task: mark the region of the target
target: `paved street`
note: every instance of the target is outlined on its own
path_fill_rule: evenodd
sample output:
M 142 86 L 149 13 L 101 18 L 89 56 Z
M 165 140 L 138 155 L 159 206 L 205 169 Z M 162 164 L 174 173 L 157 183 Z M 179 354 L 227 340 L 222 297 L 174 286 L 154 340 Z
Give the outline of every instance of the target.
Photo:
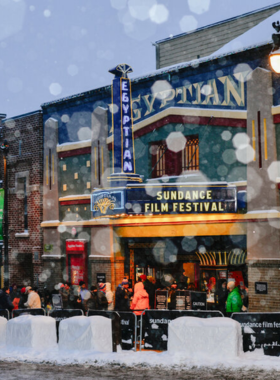
M 165 380 L 209 380 L 213 379 L 220 380 L 264 380 L 278 380 L 280 376 L 280 371 L 247 370 L 233 369 L 234 370 L 223 369 L 195 368 L 179 371 L 173 368 L 166 370 L 156 367 L 135 366 L 135 368 L 114 364 L 101 367 L 83 365 L 57 366 L 49 364 L 32 364 L 13 362 L 0 362 L 0 367 L 1 379 L 6 380 L 24 379 L 33 380 L 43 379 L 46 380 L 66 380 L 92 379 L 105 380 L 120 379 Z

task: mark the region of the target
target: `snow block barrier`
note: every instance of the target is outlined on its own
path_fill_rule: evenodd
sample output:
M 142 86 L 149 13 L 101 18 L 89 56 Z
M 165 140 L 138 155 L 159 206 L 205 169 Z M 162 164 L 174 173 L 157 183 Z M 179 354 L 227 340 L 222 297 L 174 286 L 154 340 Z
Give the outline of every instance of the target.
M 184 353 L 190 357 L 200 357 L 205 356 L 219 358 L 228 358 L 228 359 L 236 357 L 243 351 L 242 346 L 242 340 L 241 325 L 237 322 L 229 318 L 214 318 L 204 319 L 193 317 L 181 317 L 170 322 L 168 329 L 168 351 L 171 353 Z
M 7 319 L 3 317 L 0 317 L 0 347 L 5 346 L 6 344 L 6 333 Z
M 100 316 L 93 316 L 89 317 L 81 316 L 77 316 L 66 319 L 60 322 L 59 331 L 59 349 L 72 350 L 86 350 L 102 352 L 112 352 L 112 321 L 108 318 Z
M 44 316 L 23 315 L 16 318 L 12 319 L 7 322 L 6 339 L 7 346 L 18 347 L 34 348 L 40 350 L 57 347 L 56 324 L 54 319 L 50 317 Z

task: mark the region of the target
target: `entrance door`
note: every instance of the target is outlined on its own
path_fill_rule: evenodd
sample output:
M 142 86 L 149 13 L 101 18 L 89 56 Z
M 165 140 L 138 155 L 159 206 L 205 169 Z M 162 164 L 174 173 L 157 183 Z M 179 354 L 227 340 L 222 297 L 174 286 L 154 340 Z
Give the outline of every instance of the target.
M 84 261 L 83 256 L 81 255 L 70 255 L 70 275 L 71 283 L 74 285 L 79 285 L 80 280 L 81 281 L 85 281 Z
M 79 281 L 83 281 L 87 284 L 87 245 L 85 240 L 66 240 L 66 264 L 67 268 L 66 268 L 69 280 L 71 281 L 72 285 L 79 285 Z

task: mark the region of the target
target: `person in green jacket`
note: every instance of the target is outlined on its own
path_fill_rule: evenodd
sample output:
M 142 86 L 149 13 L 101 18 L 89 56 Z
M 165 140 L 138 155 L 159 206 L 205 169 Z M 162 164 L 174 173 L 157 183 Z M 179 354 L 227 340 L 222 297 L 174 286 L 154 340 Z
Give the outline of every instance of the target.
M 227 286 L 229 293 L 227 298 L 226 307 L 226 311 L 228 315 L 234 312 L 240 312 L 243 304 L 242 300 L 241 295 L 238 288 L 235 286 L 235 282 L 234 281 L 230 281 Z

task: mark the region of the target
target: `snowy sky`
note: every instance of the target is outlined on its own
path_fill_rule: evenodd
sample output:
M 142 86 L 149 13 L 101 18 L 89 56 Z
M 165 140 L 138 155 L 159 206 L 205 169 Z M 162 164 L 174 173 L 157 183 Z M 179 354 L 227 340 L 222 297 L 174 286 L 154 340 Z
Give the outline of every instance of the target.
M 132 76 L 140 76 L 155 70 L 155 47 L 151 44 L 156 41 L 194 29 L 267 6 L 277 4 L 277 0 L 123 0 L 0 0 L 0 81 L 1 85 L 0 98 L 0 112 L 10 117 L 40 109 L 42 103 L 54 100 L 107 85 L 111 83 L 112 75 L 107 71 L 120 63 L 128 63 L 135 69 Z

